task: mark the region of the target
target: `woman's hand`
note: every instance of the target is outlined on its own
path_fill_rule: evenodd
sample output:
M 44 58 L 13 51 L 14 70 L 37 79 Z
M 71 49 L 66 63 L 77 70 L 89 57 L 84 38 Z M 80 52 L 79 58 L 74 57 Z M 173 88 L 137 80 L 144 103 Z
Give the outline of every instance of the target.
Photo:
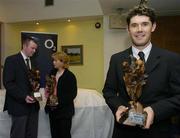
M 46 100 L 49 96 L 49 89 L 46 85 L 45 89 L 45 93 L 44 93 Z

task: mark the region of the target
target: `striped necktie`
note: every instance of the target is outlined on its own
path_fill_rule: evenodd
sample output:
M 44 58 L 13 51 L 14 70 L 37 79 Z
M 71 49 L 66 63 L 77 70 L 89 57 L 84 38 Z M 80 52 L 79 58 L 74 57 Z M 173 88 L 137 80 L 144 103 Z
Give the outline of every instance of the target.
M 145 55 L 141 50 L 138 54 L 140 58 L 144 63 L 145 61 Z

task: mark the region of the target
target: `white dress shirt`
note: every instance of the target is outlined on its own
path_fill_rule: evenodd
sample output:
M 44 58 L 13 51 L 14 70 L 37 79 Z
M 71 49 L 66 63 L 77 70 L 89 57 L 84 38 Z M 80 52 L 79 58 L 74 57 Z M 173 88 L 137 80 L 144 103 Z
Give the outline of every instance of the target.
M 137 49 L 136 47 L 132 46 L 132 50 L 133 56 L 137 59 L 139 59 L 140 58 L 138 54 L 141 50 L 143 52 L 145 56 L 144 55 L 145 61 L 146 62 L 148 58 L 152 47 L 152 43 L 150 43 L 147 47 L 142 50 Z
M 22 55 L 25 63 L 27 66 L 27 62 L 26 59 L 29 59 L 29 65 L 31 70 L 31 61 L 29 57 L 27 57 L 21 50 L 21 55 Z

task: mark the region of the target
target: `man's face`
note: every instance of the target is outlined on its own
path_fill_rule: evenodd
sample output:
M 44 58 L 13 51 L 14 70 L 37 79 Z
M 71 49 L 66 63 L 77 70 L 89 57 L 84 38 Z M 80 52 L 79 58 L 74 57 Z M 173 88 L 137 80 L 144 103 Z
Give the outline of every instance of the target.
M 37 44 L 35 42 L 31 41 L 28 42 L 23 45 L 23 51 L 24 51 L 26 56 L 30 57 L 34 55 L 33 54 L 36 52 L 37 46 Z
M 156 26 L 155 22 L 153 25 L 152 22 L 151 23 L 150 18 L 146 16 L 141 16 L 137 15 L 133 17 L 132 17 L 130 21 L 130 23 L 128 27 L 128 31 L 131 38 L 132 42 L 134 45 L 134 46 L 139 47 L 144 47 L 148 45 L 150 41 L 151 37 L 151 33 L 155 30 Z

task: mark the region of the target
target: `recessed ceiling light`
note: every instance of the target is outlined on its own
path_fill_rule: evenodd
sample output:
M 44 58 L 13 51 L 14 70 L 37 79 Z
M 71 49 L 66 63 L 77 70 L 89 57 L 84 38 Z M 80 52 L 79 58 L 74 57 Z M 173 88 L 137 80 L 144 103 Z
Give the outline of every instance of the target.
M 67 22 L 71 22 L 71 21 L 70 17 L 68 20 L 67 18 Z
M 37 22 L 36 21 L 36 25 L 39 25 L 41 23 Z

